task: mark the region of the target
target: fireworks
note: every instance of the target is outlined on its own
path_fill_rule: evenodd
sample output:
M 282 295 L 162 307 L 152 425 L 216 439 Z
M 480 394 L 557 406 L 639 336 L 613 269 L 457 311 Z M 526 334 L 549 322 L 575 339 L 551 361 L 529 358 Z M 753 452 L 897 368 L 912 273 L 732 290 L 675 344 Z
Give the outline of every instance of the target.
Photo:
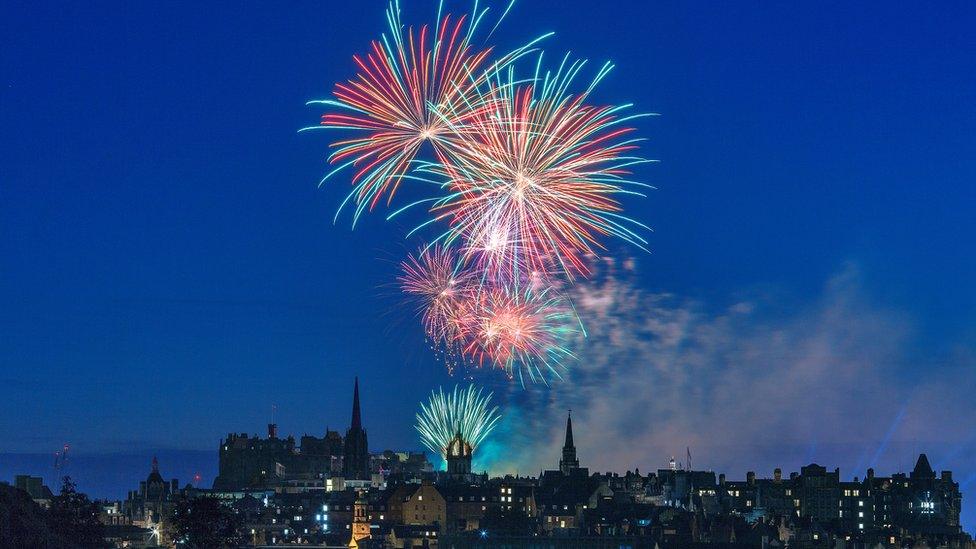
M 352 180 L 354 188 L 343 204 L 353 199 L 356 206 L 355 219 L 367 208 L 371 209 L 385 197 L 390 202 L 402 181 L 417 178 L 408 174 L 412 162 L 424 143 L 429 143 L 436 157 L 441 157 L 445 144 L 455 136 L 447 128 L 463 124 L 466 117 L 478 110 L 481 100 L 478 87 L 487 76 L 531 51 L 531 46 L 548 35 L 543 36 L 502 57 L 489 67 L 485 67 L 492 48 L 479 48 L 471 44 L 474 34 L 486 11 L 477 12 L 471 17 L 438 16 L 438 22 L 434 27 L 406 28 L 401 21 L 398 1 L 393 1 L 387 9 L 389 33 L 374 41 L 365 57 L 353 57 L 360 72 L 350 82 L 337 84 L 334 93 L 336 99 L 309 102 L 341 108 L 343 112 L 323 114 L 320 126 L 306 129 L 329 129 L 352 130 L 359 136 L 334 142 L 330 162 L 342 164 L 325 178 L 351 165 L 356 168 Z
M 487 361 L 505 370 L 508 375 L 517 379 L 524 385 L 526 375 L 533 382 L 547 383 L 547 378 L 562 378 L 562 372 L 565 368 L 565 360 L 574 356 L 567 345 L 579 331 L 579 322 L 567 301 L 551 287 L 535 291 L 529 283 L 520 287 L 503 286 L 484 289 L 472 316 L 473 322 L 467 326 L 464 354 L 482 361 Z
M 466 318 L 469 307 L 474 298 L 471 294 L 474 282 L 469 272 L 459 268 L 456 255 L 448 248 L 438 245 L 420 251 L 416 256 L 410 255 L 401 265 L 402 275 L 398 278 L 403 292 L 416 298 L 426 332 L 429 338 L 437 344 L 449 345 L 462 339 L 462 333 L 466 325 L 470 323 Z
M 594 107 L 585 104 L 589 91 L 573 96 L 564 93 L 583 63 L 573 63 L 565 70 L 565 60 L 556 74 L 532 79 L 538 83 L 518 87 L 514 81 L 491 84 L 485 106 L 471 115 L 457 131 L 459 138 L 441 162 L 424 166 L 422 170 L 442 177 L 451 192 L 432 207 L 435 217 L 451 224 L 445 242 L 462 241 L 467 255 L 479 261 L 493 276 L 518 276 L 518 272 L 549 272 L 557 270 L 569 276 L 587 273 L 583 258 L 601 248 L 598 236 L 615 236 L 642 247 L 646 242 L 633 230 L 644 226 L 622 215 L 618 195 L 642 193 L 627 187 L 647 187 L 627 179 L 628 167 L 648 161 L 627 154 L 635 148 L 637 140 L 625 138 L 633 129 L 622 125 L 640 115 L 621 116 L 628 106 Z M 611 68 L 605 65 L 587 90 L 591 90 Z
M 579 331 L 579 322 L 567 299 L 546 281 L 539 278 L 524 280 L 515 284 L 500 284 L 493 280 L 480 279 L 461 263 L 451 249 L 436 245 L 409 256 L 401 265 L 402 273 L 398 279 L 403 292 L 416 298 L 427 336 L 436 347 L 454 356 L 465 357 L 476 366 L 487 364 L 503 369 L 509 377 L 518 377 L 523 383 L 526 376 L 532 381 L 544 381 L 548 377 L 560 378 L 564 360 L 573 356 L 567 345 Z
M 629 195 L 641 196 L 647 185 L 631 178 L 632 168 L 649 161 L 636 155 L 633 121 L 644 114 L 629 114 L 630 104 L 601 105 L 591 102 L 592 92 L 613 67 L 608 62 L 582 87 L 576 84 L 586 63 L 564 57 L 554 71 L 543 70 L 543 54 L 539 52 L 532 72 L 523 74 L 521 66 L 544 35 L 494 60 L 491 46 L 477 44 L 474 38 L 488 8 L 457 17 L 438 13 L 433 26 L 404 27 L 397 0 L 386 10 L 389 32 L 374 42 L 366 56 L 354 57 L 359 73 L 347 82 L 335 85 L 334 100 L 312 101 L 339 109 L 323 115 L 319 129 L 343 130 L 352 136 L 334 142 L 330 162 L 338 165 L 325 179 L 351 166 L 353 189 L 341 205 L 355 204 L 354 220 L 383 201 L 390 204 L 404 182 L 420 183 L 439 192 L 435 197 L 416 198 L 388 215 L 392 218 L 407 210 L 424 209 L 430 215 L 409 234 L 440 225 L 430 245 L 400 263 L 399 287 L 417 306 L 427 338 L 454 363 L 496 367 L 523 383 L 559 378 L 575 355 L 571 347 L 586 334 L 564 287 L 590 275 L 587 264 L 605 250 L 603 240 L 616 237 L 643 249 L 645 225 L 624 215 L 622 199 Z M 498 22 L 510 11 L 510 2 Z
M 459 432 L 464 441 L 474 450 L 493 430 L 500 418 L 497 407 L 490 407 L 493 393 L 483 394 L 482 389 L 469 385 L 465 390 L 456 385 L 451 393 L 445 393 L 442 388 L 432 392 L 427 403 L 421 403 L 421 408 L 416 417 L 417 421 L 416 428 L 424 445 L 433 452 L 446 459 L 446 448 Z

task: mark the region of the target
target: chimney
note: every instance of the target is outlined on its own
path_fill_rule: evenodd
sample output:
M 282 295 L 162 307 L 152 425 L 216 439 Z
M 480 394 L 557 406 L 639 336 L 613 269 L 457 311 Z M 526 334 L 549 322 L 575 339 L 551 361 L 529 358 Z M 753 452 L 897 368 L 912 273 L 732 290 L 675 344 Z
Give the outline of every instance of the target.
M 719 474 L 719 483 L 720 485 L 724 485 L 726 480 L 726 476 L 724 473 L 720 473 L 722 474 Z
M 277 425 L 274 423 L 269 423 L 268 426 L 268 438 L 271 439 L 277 439 Z
M 874 478 L 875 474 L 874 469 L 872 468 L 868 468 L 867 473 L 867 477 L 865 477 L 869 480 L 871 480 Z
M 951 471 L 943 470 L 941 473 L 941 479 L 944 481 L 948 482 L 952 482 L 952 473 Z
M 774 479 L 777 483 L 778 482 L 782 480 L 782 472 L 780 468 L 775 468 L 774 471 Z
M 752 485 L 756 484 L 755 483 L 755 473 L 751 471 L 749 471 L 746 476 L 747 484 Z

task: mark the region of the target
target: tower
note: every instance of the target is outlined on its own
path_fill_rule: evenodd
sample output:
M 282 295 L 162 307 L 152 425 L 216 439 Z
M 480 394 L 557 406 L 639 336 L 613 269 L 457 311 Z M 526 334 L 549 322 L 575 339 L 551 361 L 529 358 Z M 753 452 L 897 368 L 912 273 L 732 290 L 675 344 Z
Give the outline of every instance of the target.
M 343 476 L 347 479 L 365 480 L 370 478 L 368 445 L 366 432 L 362 425 L 359 396 L 358 377 L 355 378 L 351 425 L 346 434 L 343 451 Z
M 473 450 L 471 446 L 463 437 L 459 427 L 454 437 L 448 445 L 446 449 L 447 470 L 449 475 L 454 476 L 467 475 L 471 473 Z
M 579 461 L 576 454 L 576 450 L 574 445 L 571 416 L 571 409 L 567 418 L 565 441 L 562 451 L 562 458 L 559 463 L 559 469 L 563 474 L 568 475 L 574 470 L 579 468 Z
M 367 511 L 367 503 L 362 492 L 358 492 L 356 501 L 354 502 L 353 513 L 353 521 L 351 527 L 351 538 L 348 546 L 351 548 L 358 548 L 360 540 L 371 538 L 371 527 Z

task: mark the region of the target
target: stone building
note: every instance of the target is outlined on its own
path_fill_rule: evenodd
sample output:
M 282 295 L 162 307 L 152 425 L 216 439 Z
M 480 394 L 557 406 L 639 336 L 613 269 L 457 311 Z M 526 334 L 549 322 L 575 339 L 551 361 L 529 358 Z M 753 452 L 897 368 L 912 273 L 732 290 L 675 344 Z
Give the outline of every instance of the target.
M 126 499 L 122 505 L 122 512 L 126 517 L 129 523 L 139 526 L 147 526 L 160 523 L 169 513 L 180 493 L 177 479 L 165 481 L 159 471 L 158 459 L 154 457 L 152 461 L 151 470 L 145 481 L 140 482 L 139 489 L 134 491 L 129 491 Z

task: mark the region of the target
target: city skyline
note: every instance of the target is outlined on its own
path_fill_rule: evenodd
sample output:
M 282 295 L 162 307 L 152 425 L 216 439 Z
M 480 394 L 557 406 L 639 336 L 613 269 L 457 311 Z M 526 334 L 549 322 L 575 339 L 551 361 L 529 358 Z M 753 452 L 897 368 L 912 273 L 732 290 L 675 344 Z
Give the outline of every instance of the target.
M 370 468 L 365 449 L 421 450 L 414 418 L 432 391 L 470 383 L 491 393 L 500 417 L 473 457 L 474 470 L 527 474 L 550 468 L 564 443 L 566 411 L 572 408 L 578 459 L 595 471 L 655 470 L 690 451 L 697 466 L 743 478 L 747 472 L 796 471 L 814 462 L 840 468 L 842 480 L 912 470 L 923 452 L 935 470 L 951 470 L 963 495 L 976 487 L 976 260 L 967 251 L 976 247 L 976 112 L 976 41 L 966 22 L 976 20 L 976 5 L 962 2 L 931 6 L 802 3 L 748 8 L 734 4 L 565 1 L 561 10 L 537 1 L 480 0 L 488 12 L 471 38 L 521 75 L 531 74 L 537 57 L 504 56 L 529 43 L 546 51 L 538 66 L 560 67 L 560 59 L 587 59 L 575 81 L 564 81 L 585 107 L 564 117 L 601 113 L 583 135 L 609 133 L 610 140 L 580 138 L 559 169 L 479 162 L 482 156 L 509 158 L 491 137 L 510 133 L 497 114 L 522 99 L 497 78 L 456 102 L 416 102 L 421 117 L 449 105 L 415 129 L 402 120 L 387 120 L 401 139 L 389 154 L 419 153 L 416 176 L 452 190 L 432 212 L 401 207 L 431 199 L 419 185 L 362 190 L 375 208 L 361 216 L 339 206 L 362 177 L 334 169 L 327 156 L 356 124 L 334 110 L 369 111 L 348 88 L 365 69 L 352 61 L 402 17 L 406 30 L 437 17 L 438 2 L 401 0 L 402 15 L 387 21 L 388 0 L 362 3 L 271 5 L 38 5 L 11 3 L 0 12 L 0 297 L 0 481 L 24 474 L 54 478 L 54 453 L 70 445 L 67 470 L 90 495 L 118 497 L 155 454 L 179 478 L 211 482 L 218 472 L 213 450 L 228 433 L 262 434 L 273 423 L 285 434 L 341 437 L 349 475 Z M 478 193 L 509 178 L 517 205 L 537 186 L 565 184 L 557 204 L 538 209 L 498 206 Z M 425 287 L 425 243 L 456 247 L 442 254 L 441 286 Z M 617 189 L 619 165 L 587 173 L 576 154 L 627 163 L 634 185 Z M 633 142 L 614 147 L 617 109 L 632 104 Z M 443 13 L 453 17 L 473 9 L 469 0 L 444 0 Z M 976 531 L 976 506 L 963 506 L 962 524 Z M 544 104 L 554 88 L 538 87 L 535 105 Z M 373 135 L 357 145 L 367 150 L 384 141 Z M 621 210 L 597 197 L 620 197 Z M 435 220 L 437 230 L 412 232 Z M 625 192 L 650 186 L 642 198 Z

